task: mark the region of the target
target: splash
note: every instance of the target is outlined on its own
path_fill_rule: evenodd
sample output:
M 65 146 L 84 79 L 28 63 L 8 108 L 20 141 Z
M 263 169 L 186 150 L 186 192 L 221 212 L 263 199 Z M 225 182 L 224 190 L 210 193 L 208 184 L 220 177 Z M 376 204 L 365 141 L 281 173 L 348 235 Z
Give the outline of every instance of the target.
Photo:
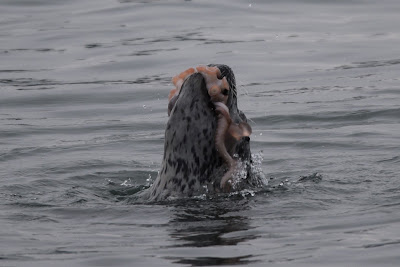
M 268 181 L 265 176 L 262 170 L 263 152 L 259 152 L 251 155 L 251 161 L 238 161 L 236 172 L 233 177 L 232 181 L 232 188 L 236 191 L 240 191 L 244 189 L 250 185 L 250 187 L 255 189 L 264 187 L 268 185 Z M 233 156 L 237 158 L 237 154 Z
M 232 191 L 229 193 L 223 193 L 213 190 L 214 184 L 206 184 L 191 196 L 185 199 L 201 200 L 203 201 L 231 197 L 235 198 L 239 197 L 245 199 L 256 196 L 254 195 L 263 190 L 268 184 L 268 180 L 265 176 L 262 170 L 263 154 L 262 152 L 255 153 L 251 155 L 251 160 L 247 161 L 242 161 L 238 159 L 238 155 L 234 155 L 234 159 L 238 161 L 237 167 L 232 179 L 231 181 Z M 131 196 L 130 200 L 137 201 L 146 201 L 149 197 L 149 192 L 148 190 L 155 181 L 150 173 L 149 173 L 145 183 L 136 196 Z M 182 200 L 184 196 L 177 194 L 171 194 L 163 201 L 173 201 Z M 128 181 L 124 181 L 120 186 L 129 186 Z M 156 176 L 160 175 L 158 171 Z

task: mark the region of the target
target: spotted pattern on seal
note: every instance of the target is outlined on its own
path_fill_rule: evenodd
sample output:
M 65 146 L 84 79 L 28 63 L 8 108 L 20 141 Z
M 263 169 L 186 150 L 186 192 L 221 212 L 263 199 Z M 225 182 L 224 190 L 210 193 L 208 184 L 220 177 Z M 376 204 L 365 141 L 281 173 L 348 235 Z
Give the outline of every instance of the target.
M 170 116 L 166 126 L 163 162 L 158 176 L 149 190 L 151 200 L 161 200 L 170 197 L 190 197 L 195 194 L 207 192 L 219 192 L 221 179 L 228 169 L 223 159 L 217 150 L 215 143 L 215 137 L 218 124 L 218 114 L 207 90 L 204 77 L 199 73 L 191 72 L 187 77 L 181 76 L 182 81 L 179 88 L 170 95 L 170 104 L 168 108 Z M 237 94 L 234 74 L 230 68 L 225 65 L 211 64 L 207 66 L 219 68 L 222 77 L 226 77 L 230 89 L 228 93 L 226 104 L 229 109 L 229 117 L 234 123 L 247 122 L 246 116 L 237 108 Z M 246 136 L 230 145 L 231 154 L 237 154 L 240 159 L 250 162 L 250 138 Z

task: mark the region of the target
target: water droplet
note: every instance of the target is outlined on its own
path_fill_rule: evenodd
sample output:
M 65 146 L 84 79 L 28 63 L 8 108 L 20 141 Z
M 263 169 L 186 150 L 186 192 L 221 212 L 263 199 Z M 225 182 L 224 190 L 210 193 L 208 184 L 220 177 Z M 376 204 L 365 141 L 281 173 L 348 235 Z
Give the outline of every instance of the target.
M 150 182 L 152 178 L 151 174 L 149 174 L 147 180 L 146 178 L 146 182 Z
M 132 184 L 131 185 L 131 180 L 129 177 L 128 179 L 124 181 L 121 185 L 122 186 L 131 186 Z

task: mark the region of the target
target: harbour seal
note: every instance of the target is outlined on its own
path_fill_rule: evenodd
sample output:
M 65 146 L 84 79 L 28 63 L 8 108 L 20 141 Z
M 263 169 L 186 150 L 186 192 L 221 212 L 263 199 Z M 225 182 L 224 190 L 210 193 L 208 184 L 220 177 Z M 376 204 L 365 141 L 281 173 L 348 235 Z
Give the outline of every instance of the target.
M 162 200 L 171 197 L 190 197 L 197 194 L 225 192 L 230 192 L 251 183 L 249 172 L 251 167 L 250 136 L 252 130 L 244 113 L 237 108 L 237 93 L 235 77 L 230 67 L 220 64 L 210 64 L 210 65 L 191 68 L 174 77 L 173 82 L 176 88 L 170 91 L 168 109 L 169 119 L 167 123 L 165 132 L 164 153 L 161 170 L 148 192 L 150 200 Z M 242 173 L 242 178 L 238 183 L 234 178 Z

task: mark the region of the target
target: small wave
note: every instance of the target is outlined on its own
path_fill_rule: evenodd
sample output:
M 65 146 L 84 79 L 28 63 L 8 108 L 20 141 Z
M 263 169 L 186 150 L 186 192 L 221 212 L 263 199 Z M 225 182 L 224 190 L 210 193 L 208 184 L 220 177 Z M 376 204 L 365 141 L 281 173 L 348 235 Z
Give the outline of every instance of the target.
M 383 60 L 371 61 L 359 62 L 355 62 L 351 64 L 347 65 L 343 65 L 333 68 L 336 70 L 340 69 L 344 69 L 365 68 L 373 68 L 377 67 L 390 66 L 400 64 L 400 59 L 394 59 L 390 60 Z
M 310 175 L 302 176 L 301 176 L 298 181 L 301 182 L 310 182 L 308 181 L 312 182 L 317 183 L 321 181 L 322 179 L 322 175 L 319 173 L 317 172 Z
M 400 162 L 400 156 L 395 156 L 393 157 L 381 160 L 378 160 L 377 163 L 396 163 Z
M 18 48 L 16 49 L 4 49 L 0 50 L 1 52 L 6 54 L 20 52 L 41 52 L 39 53 L 51 52 L 62 53 L 66 51 L 65 49 L 61 49 L 45 48 L 38 48 L 34 49 L 28 48 Z
M 0 73 L 14 73 L 31 72 L 37 72 L 44 71 L 48 71 L 51 69 L 2 69 L 1 68 Z
M 35 90 L 52 89 L 57 88 L 54 86 L 73 85 L 91 85 L 89 84 L 98 85 L 104 85 L 127 84 L 147 84 L 156 82 L 164 84 L 170 84 L 170 76 L 167 77 L 159 75 L 152 75 L 150 76 L 145 76 L 132 80 L 103 80 L 83 81 L 69 82 L 61 81 L 46 79 L 22 78 L 6 79 L 0 79 L 0 85 L 6 86 L 15 87 L 19 90 Z
M 171 48 L 169 49 L 158 49 L 146 50 L 142 50 L 126 55 L 120 55 L 123 56 L 144 56 L 155 55 L 160 52 L 175 51 L 179 49 L 177 48 Z
M 262 170 L 262 166 L 263 156 L 262 152 L 252 154 L 251 158 L 251 162 L 238 162 L 237 172 L 234 176 L 232 180 L 232 188 L 239 191 L 246 190 L 250 184 L 251 189 L 263 188 L 264 186 L 268 185 L 268 181 L 265 176 Z M 247 194 L 247 191 L 245 191 L 244 194 Z M 246 167 L 249 166 L 249 169 Z
M 334 122 L 337 127 L 337 122 L 354 122 L 358 125 L 364 121 L 368 121 L 372 119 L 380 118 L 391 119 L 396 119 L 400 118 L 400 108 L 392 108 L 390 109 L 382 109 L 372 110 L 362 109 L 349 112 L 345 111 L 323 112 L 311 114 L 291 114 L 273 115 L 258 117 L 251 118 L 258 124 L 273 125 L 289 123 L 296 123 L 301 124 L 313 122 L 312 123 L 318 122 L 319 123 L 329 123 Z
M 25 222 L 28 221 L 44 222 L 49 223 L 49 222 L 54 223 L 58 223 L 58 221 L 47 216 L 43 215 L 34 215 L 18 213 L 19 214 L 14 214 L 8 217 L 9 220 L 12 221 L 20 222 L 25 221 Z M 17 205 L 20 207 L 32 207 L 28 205 L 29 206 Z M 47 206 L 41 205 L 38 207 L 49 207 L 51 206 Z M 38 206 L 34 206 L 35 209 Z
M 373 248 L 385 246 L 392 245 L 396 245 L 396 246 L 400 244 L 400 240 L 396 240 L 394 241 L 382 242 L 370 244 L 364 245 L 363 248 Z

